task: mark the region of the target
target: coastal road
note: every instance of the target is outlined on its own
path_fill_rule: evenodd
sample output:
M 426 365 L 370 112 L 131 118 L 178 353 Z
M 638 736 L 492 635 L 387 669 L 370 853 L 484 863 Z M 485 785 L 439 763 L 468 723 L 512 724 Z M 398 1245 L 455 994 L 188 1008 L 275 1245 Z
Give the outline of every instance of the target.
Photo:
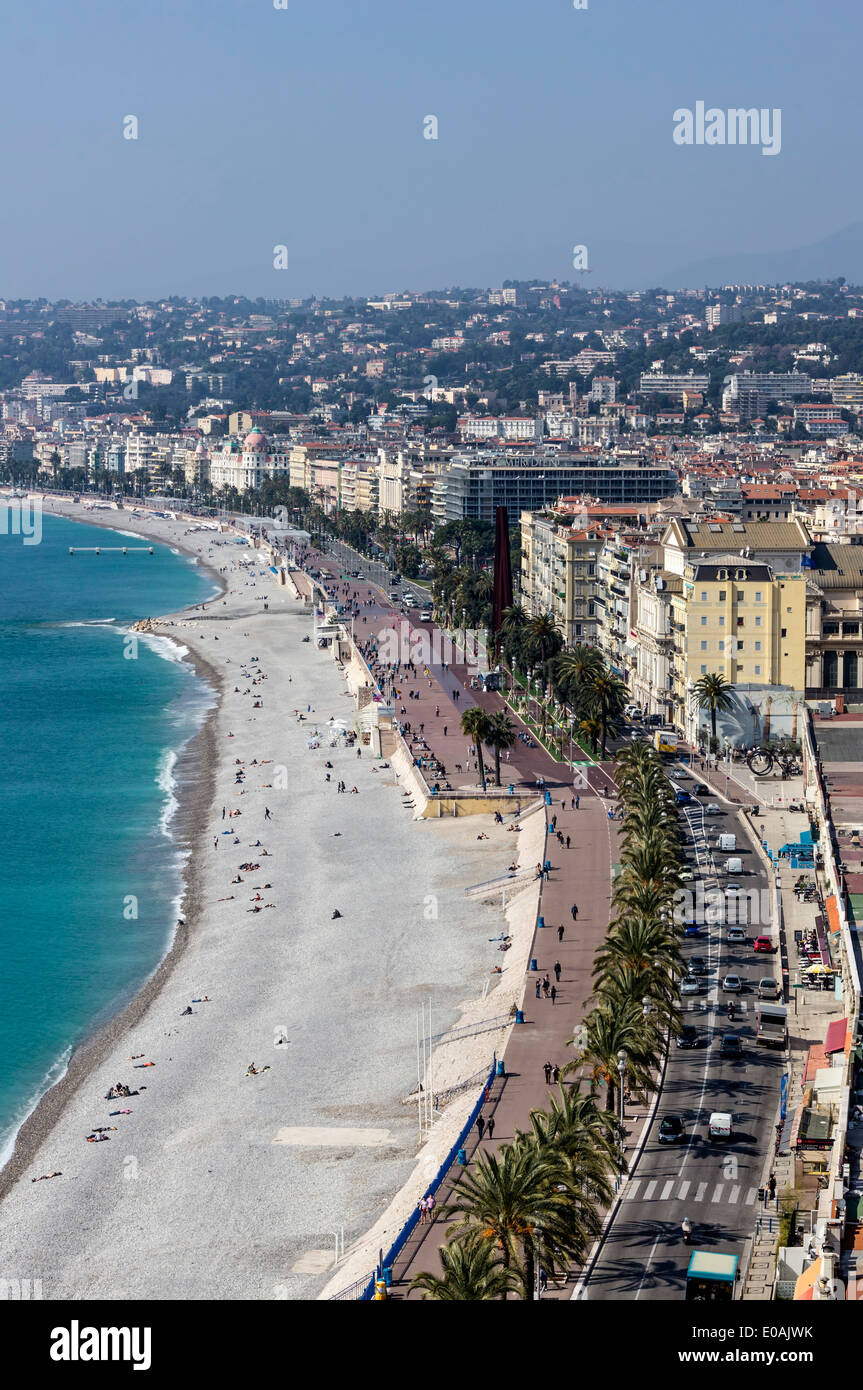
M 758 1207 L 757 1193 L 774 1137 L 774 1120 L 785 1056 L 755 1042 L 755 985 L 759 978 L 779 972 L 778 955 L 755 954 L 751 943 L 757 934 L 772 935 L 769 923 L 747 924 L 744 944 L 728 943 L 726 926 L 719 923 L 704 925 L 699 936 L 683 940 L 684 962 L 704 958 L 704 993 L 682 999 L 683 1021 L 697 1028 L 699 1045 L 691 1050 L 672 1045 L 664 1084 L 654 1121 L 634 1177 L 626 1185 L 624 1198 L 583 1294 L 589 1300 L 672 1300 L 683 1297 L 690 1252 L 682 1240 L 681 1223 L 688 1216 L 693 1226 L 692 1247 L 742 1255 L 744 1241 L 751 1236 Z M 758 889 L 761 914 L 769 901 L 768 877 L 732 811 L 709 817 L 695 807 L 681 809 L 690 866 L 709 888 L 723 888 L 729 877 L 721 871 L 726 856 L 711 848 L 719 831 L 735 831 L 746 874 L 735 878 L 748 893 Z M 708 1140 L 708 1121 L 712 1111 L 728 1111 L 734 1116 L 734 1137 L 730 1142 Z M 684 1143 L 659 1144 L 658 1133 L 661 1119 L 672 1114 L 682 1118 L 687 1129 Z M 736 1031 L 743 1045 L 742 1058 L 720 1057 L 721 1036 Z M 722 992 L 721 981 L 730 972 L 739 975 L 748 985 L 738 996 Z M 735 999 L 735 1021 L 726 1017 L 726 1002 Z M 747 916 L 757 915 L 752 898 Z

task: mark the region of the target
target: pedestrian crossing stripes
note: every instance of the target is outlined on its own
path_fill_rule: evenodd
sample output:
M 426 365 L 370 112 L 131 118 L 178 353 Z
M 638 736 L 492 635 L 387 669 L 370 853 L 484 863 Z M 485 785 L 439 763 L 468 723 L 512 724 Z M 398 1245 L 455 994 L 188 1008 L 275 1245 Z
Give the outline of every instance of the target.
M 758 1190 L 755 1186 L 749 1187 L 742 1196 L 744 1189 L 740 1184 L 732 1185 L 726 1199 L 723 1198 L 729 1184 L 722 1182 L 715 1183 L 712 1192 L 708 1193 L 710 1183 L 702 1182 L 697 1184 L 690 1200 L 693 1206 L 704 1203 L 713 1204 L 724 1202 L 728 1205 L 752 1205 L 756 1202 Z M 644 1202 L 655 1200 L 664 1202 L 672 1200 L 682 1203 L 687 1199 L 693 1186 L 690 1180 L 679 1181 L 673 1178 L 662 1182 L 656 1179 L 648 1181 L 644 1187 L 640 1200 Z M 630 1201 L 636 1200 L 644 1182 L 636 1177 L 625 1184 L 624 1199 Z

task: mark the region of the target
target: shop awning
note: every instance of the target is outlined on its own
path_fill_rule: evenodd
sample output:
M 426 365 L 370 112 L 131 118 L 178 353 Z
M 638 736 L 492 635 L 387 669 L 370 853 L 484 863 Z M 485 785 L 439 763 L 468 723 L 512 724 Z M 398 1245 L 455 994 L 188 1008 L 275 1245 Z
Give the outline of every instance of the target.
M 825 1054 L 829 1055 L 833 1053 L 844 1052 L 847 1034 L 847 1018 L 843 1018 L 829 1024 L 826 1033 L 824 1045 Z

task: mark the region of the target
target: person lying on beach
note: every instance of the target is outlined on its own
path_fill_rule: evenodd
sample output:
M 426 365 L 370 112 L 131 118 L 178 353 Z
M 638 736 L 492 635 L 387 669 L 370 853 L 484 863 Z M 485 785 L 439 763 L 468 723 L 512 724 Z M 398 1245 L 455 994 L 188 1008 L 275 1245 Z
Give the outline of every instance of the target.
M 217 900 L 219 902 L 230 901 L 234 900 L 234 895 L 229 895 L 226 897 L 224 897 Z
M 201 997 L 192 999 L 192 1003 L 199 1002 L 210 1002 L 209 997 L 205 995 Z
M 257 1069 L 254 1063 L 250 1063 L 247 1071 L 246 1076 L 263 1074 L 266 1071 L 270 1069 L 270 1066 L 268 1065 L 260 1069 Z
M 193 1013 L 191 1006 L 187 1006 L 181 1013 L 181 1016 L 192 1015 Z
M 101 1142 L 110 1139 L 110 1136 L 106 1134 L 92 1134 L 86 1137 L 87 1142 Z
M 149 1062 L 137 1063 L 136 1066 L 138 1068 L 152 1067 L 156 1065 L 153 1061 L 147 1061 Z
M 35 1177 L 31 1179 L 33 1183 L 51 1179 L 62 1175 L 62 1170 L 55 1170 L 55 1171 Z
M 109 1112 L 109 1115 L 113 1117 L 113 1116 L 129 1114 L 133 1113 L 132 1109 L 123 1109 L 112 1112 Z
M 342 916 L 341 912 L 337 909 L 334 909 L 331 915 L 331 920 L 340 919 Z

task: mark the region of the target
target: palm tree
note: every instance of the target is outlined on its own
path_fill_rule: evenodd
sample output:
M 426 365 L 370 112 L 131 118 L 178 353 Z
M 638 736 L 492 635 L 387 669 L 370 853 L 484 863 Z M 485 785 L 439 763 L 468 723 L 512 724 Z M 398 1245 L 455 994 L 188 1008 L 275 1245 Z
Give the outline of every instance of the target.
M 461 719 L 461 731 L 467 736 L 471 738 L 476 747 L 478 768 L 481 783 L 485 785 L 486 777 L 483 753 L 483 744 L 489 737 L 491 729 L 491 719 L 485 710 L 478 706 L 474 707 L 465 711 Z
M 694 691 L 699 709 L 708 710 L 710 715 L 712 739 L 715 746 L 717 738 L 717 712 L 725 712 L 732 707 L 731 691 L 733 687 L 720 673 L 709 673 L 702 676 L 695 682 Z
M 574 1228 L 570 1185 L 565 1167 L 560 1159 L 523 1142 L 504 1146 L 494 1154 L 482 1155 L 462 1177 L 453 1193 L 453 1200 L 446 1209 L 446 1216 L 460 1215 L 461 1220 L 447 1231 L 448 1236 L 476 1235 L 499 1249 L 504 1269 L 519 1272 L 526 1298 L 532 1296 L 538 1228 L 542 1230 L 543 1248 L 580 1250 L 580 1232 Z
M 562 652 L 555 658 L 553 680 L 560 694 L 574 706 L 578 706 L 580 693 L 590 680 L 602 667 L 602 658 L 597 648 L 580 643 L 572 648 Z
M 424 1271 L 413 1278 L 411 1288 L 424 1290 L 423 1300 L 430 1299 L 438 1301 L 485 1301 L 504 1298 L 517 1287 L 516 1274 L 505 1268 L 500 1257 L 488 1242 L 474 1237 L 455 1241 L 440 1248 L 443 1278 Z
M 585 717 L 579 721 L 579 730 L 584 739 L 589 745 L 595 755 L 599 750 L 599 746 L 602 730 L 601 720 L 597 715 Z
M 587 677 L 587 698 L 596 709 L 600 720 L 601 730 L 600 740 L 602 760 L 605 760 L 607 738 L 610 727 L 615 727 L 626 702 L 628 694 L 625 684 L 605 667 L 601 666 Z
M 495 779 L 497 787 L 501 785 L 501 752 L 513 747 L 516 741 L 517 731 L 507 714 L 503 711 L 497 711 L 488 717 L 488 730 L 485 737 L 486 744 L 494 750 L 495 760 Z
M 636 1003 L 614 1007 L 603 1002 L 589 1013 L 583 1022 L 583 1040 L 572 1039 L 570 1043 L 578 1049 L 578 1056 L 563 1069 L 565 1073 L 586 1063 L 590 1065 L 593 1079 L 604 1083 L 606 1090 L 606 1111 L 613 1115 L 616 1109 L 616 1091 L 619 1079 L 618 1054 L 624 1050 L 627 1054 L 627 1072 L 636 1085 L 646 1090 L 651 1088 L 654 1073 L 659 1067 L 661 1043 L 656 1023 L 645 1018 L 641 1005 Z

